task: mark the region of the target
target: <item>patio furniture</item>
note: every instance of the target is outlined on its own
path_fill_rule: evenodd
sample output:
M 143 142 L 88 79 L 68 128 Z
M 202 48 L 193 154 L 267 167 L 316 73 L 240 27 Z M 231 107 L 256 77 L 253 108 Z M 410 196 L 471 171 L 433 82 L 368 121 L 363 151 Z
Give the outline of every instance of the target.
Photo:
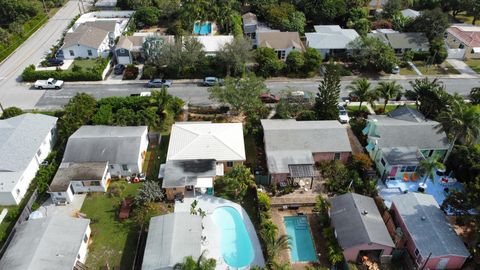
M 409 177 L 408 173 L 404 173 L 403 176 L 403 181 L 408 182 L 409 181 Z
M 418 175 L 414 172 L 412 175 L 411 181 L 412 180 L 414 182 L 416 182 L 418 179 Z

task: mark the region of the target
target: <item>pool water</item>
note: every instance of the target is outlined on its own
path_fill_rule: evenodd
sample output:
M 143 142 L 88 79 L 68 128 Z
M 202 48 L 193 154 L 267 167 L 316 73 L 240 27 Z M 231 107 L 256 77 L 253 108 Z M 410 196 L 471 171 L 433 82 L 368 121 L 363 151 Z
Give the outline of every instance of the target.
M 316 262 L 317 260 L 316 254 L 313 242 L 307 217 L 305 216 L 284 216 L 284 222 L 286 229 L 287 234 L 290 236 L 290 244 L 291 262 Z
M 213 222 L 220 228 L 220 239 L 221 252 L 224 260 L 230 267 L 241 268 L 250 265 L 254 258 L 253 246 L 243 220 L 237 210 L 231 207 L 226 206 L 217 208 L 212 215 Z
M 207 35 L 211 33 L 211 23 L 209 22 L 205 22 L 200 25 L 200 22 L 196 22 L 194 25 L 194 34 Z

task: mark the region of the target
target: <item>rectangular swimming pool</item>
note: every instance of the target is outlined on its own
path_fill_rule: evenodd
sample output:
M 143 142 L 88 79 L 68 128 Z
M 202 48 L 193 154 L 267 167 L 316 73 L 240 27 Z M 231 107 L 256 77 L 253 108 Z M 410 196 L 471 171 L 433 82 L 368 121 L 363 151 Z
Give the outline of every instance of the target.
M 284 216 L 284 222 L 286 229 L 287 234 L 290 236 L 290 244 L 291 262 L 316 262 L 317 258 L 313 242 L 309 224 L 308 220 L 306 216 Z

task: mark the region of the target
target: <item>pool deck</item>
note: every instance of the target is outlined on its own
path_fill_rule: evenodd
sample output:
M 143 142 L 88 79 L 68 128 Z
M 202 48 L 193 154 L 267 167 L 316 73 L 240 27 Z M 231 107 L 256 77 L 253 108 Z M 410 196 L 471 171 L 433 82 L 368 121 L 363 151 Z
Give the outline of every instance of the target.
M 204 230 L 203 235 L 207 238 L 202 245 L 202 251 L 207 250 L 206 257 L 217 259 L 217 270 L 232 269 L 234 268 L 228 266 L 224 261 L 221 252 L 219 234 L 219 229 L 216 225 L 211 217 L 211 215 L 216 208 L 227 206 L 231 207 L 237 210 L 241 217 L 242 217 L 253 246 L 254 254 L 254 258 L 250 266 L 255 266 L 265 267 L 265 262 L 259 241 L 254 227 L 247 213 L 240 205 L 228 200 L 208 195 L 201 195 L 194 198 L 185 198 L 183 202 L 175 202 L 175 208 L 174 212 L 190 212 L 190 207 L 194 200 L 198 200 L 197 209 L 201 208 L 207 214 L 203 221 Z M 247 270 L 249 267 L 245 267 Z

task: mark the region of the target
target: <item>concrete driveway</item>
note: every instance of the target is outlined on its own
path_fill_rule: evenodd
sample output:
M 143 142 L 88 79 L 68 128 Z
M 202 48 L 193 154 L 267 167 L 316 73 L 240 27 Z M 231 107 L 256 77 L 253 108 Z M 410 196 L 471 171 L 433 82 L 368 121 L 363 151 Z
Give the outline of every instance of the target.
M 478 74 L 472 69 L 463 61 L 458 59 L 447 59 L 446 61 L 451 64 L 454 68 L 460 72 L 460 73 L 465 74 L 478 76 L 480 74 Z

